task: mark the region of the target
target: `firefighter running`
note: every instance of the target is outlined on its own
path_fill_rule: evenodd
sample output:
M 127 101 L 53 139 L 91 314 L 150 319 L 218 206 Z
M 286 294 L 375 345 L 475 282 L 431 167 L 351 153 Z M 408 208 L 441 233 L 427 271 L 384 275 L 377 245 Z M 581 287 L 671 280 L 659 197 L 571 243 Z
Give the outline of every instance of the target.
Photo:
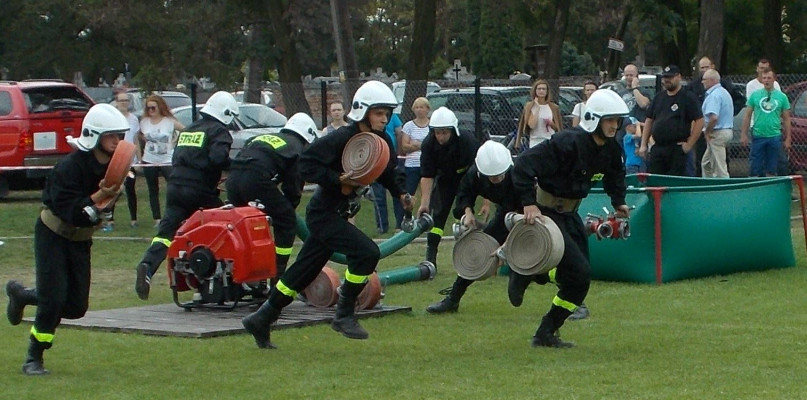
M 192 124 L 179 134 L 172 160 L 173 169 L 168 181 L 166 200 L 166 213 L 159 225 L 158 232 L 137 267 L 135 289 L 139 299 L 146 300 L 149 296 L 151 279 L 165 258 L 174 236 L 183 221 L 200 208 L 215 208 L 223 205 L 217 187 L 223 171 L 230 165 L 229 154 L 232 138 L 227 127 L 239 112 L 238 105 L 234 97 L 228 92 L 220 91 L 212 95 L 200 112 L 202 118 Z
M 121 187 L 107 186 L 103 179 L 114 151 L 129 129 L 128 121 L 119 111 L 109 104 L 97 104 L 90 109 L 83 120 L 81 136 L 77 139 L 69 138 L 67 142 L 79 149 L 61 160 L 52 170 L 42 193 L 43 209 L 35 224 L 34 243 L 36 270 L 36 289 L 26 289 L 17 281 L 9 281 L 5 287 L 8 297 L 7 316 L 12 326 L 21 323 L 25 305 L 37 305 L 36 317 L 30 331 L 29 348 L 21 371 L 27 375 L 38 375 L 49 374 L 44 367 L 43 355 L 45 350 L 51 348 L 56 330 L 62 318 L 75 319 L 82 318 L 88 309 L 91 270 L 90 256 L 93 232 L 100 226 L 102 211 L 95 206 L 105 199 L 117 197 Z M 114 200 L 107 208 L 114 206 Z
M 302 151 L 317 138 L 317 127 L 311 117 L 304 113 L 297 113 L 291 117 L 279 133 L 260 135 L 249 140 L 233 161 L 226 183 L 228 199 L 234 206 L 246 206 L 249 202 L 258 201 L 262 206 L 262 210 L 272 218 L 276 248 L 276 276 L 280 276 L 284 273 L 291 253 L 296 230 L 296 215 L 295 210 L 301 199 L 303 184 L 299 173 L 298 160 Z
M 628 114 L 628 107 L 617 94 L 609 90 L 597 90 L 589 97 L 579 126 L 556 134 L 550 139 L 524 152 L 517 158 L 513 171 L 513 180 L 517 194 L 524 207 L 524 215 L 527 223 L 534 223 L 536 218 L 551 218 L 561 230 L 564 242 L 564 254 L 557 266 L 554 279 L 559 289 L 532 340 L 532 345 L 559 348 L 572 347 L 574 344 L 560 340 L 558 331 L 566 319 L 583 303 L 590 286 L 590 269 L 587 233 L 577 210 L 580 203 L 597 181 L 602 180 L 604 189 L 611 199 L 611 203 L 619 217 L 628 217 L 629 209 L 625 202 L 625 170 L 619 145 L 614 138 L 622 117 Z M 533 278 L 511 273 L 508 288 L 508 295 L 514 306 L 520 305 L 525 290 Z
M 351 179 L 351 174 L 343 171 L 341 161 L 343 151 L 349 139 L 360 132 L 372 132 L 382 138 L 391 150 L 392 145 L 384 130 L 392 111 L 397 105 L 397 101 L 391 90 L 380 81 L 368 81 L 355 92 L 349 117 L 353 122 L 316 141 L 303 151 L 299 162 L 302 178 L 318 186 L 306 210 L 306 222 L 311 233 L 304 243 L 295 261 L 270 291 L 268 300 L 255 312 L 244 318 L 242 322 L 247 331 L 252 334 L 259 348 L 275 348 L 270 339 L 270 325 L 277 320 L 282 309 L 293 301 L 299 292 L 306 288 L 317 276 L 333 253 L 340 252 L 346 256 L 348 265 L 344 282 L 339 288 L 339 297 L 335 314 L 331 326 L 336 331 L 351 339 L 366 339 L 370 336 L 358 322 L 355 311 L 357 297 L 365 286 L 369 277 L 374 271 L 380 258 L 379 248 L 372 240 L 346 220 L 357 212 L 361 194 L 366 188 Z M 411 205 L 405 202 L 404 172 L 398 167 L 396 157 L 390 157 L 385 169 L 377 180 L 395 196 L 400 197 L 406 208 L 411 210 Z M 343 186 L 350 186 L 349 194 L 343 194 Z

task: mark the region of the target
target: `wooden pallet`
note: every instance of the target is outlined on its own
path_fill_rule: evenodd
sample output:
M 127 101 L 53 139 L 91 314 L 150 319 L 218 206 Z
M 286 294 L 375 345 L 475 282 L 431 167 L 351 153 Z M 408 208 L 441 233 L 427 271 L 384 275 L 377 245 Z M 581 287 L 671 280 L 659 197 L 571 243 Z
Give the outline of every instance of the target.
M 89 311 L 82 319 L 72 320 L 62 319 L 61 326 L 112 332 L 137 333 L 162 336 L 204 338 L 246 333 L 240 321 L 245 316 L 254 311 L 256 307 L 239 307 L 230 311 L 198 308 L 189 312 L 173 304 L 157 305 L 96 311 Z M 295 301 L 284 309 L 273 329 L 284 329 L 292 327 L 300 327 L 331 322 L 335 308 L 317 308 Z M 393 313 L 411 312 L 411 306 L 379 306 L 370 310 L 362 310 L 357 313 L 360 318 L 377 317 Z M 25 318 L 29 322 L 33 322 L 33 318 Z

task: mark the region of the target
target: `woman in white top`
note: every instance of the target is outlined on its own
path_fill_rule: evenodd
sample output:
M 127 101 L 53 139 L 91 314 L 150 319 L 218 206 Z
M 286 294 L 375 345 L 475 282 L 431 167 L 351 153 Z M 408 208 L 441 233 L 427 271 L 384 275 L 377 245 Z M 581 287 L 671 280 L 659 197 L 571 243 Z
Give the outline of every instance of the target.
M 587 100 L 593 92 L 597 90 L 597 86 L 593 81 L 589 81 L 584 84 L 583 91 L 583 102 L 577 103 L 574 108 L 572 113 L 573 117 L 572 122 L 572 127 L 578 126 Z
M 183 125 L 175 119 L 162 96 L 152 95 L 147 98 L 143 116 L 140 122 L 140 130 L 138 137 L 140 146 L 140 158 L 143 164 L 161 164 L 161 166 L 145 166 L 143 170 L 149 193 L 149 200 L 156 228 L 161 218 L 159 191 L 159 174 L 167 179 L 170 174 L 175 136 L 175 132 L 184 129 Z
M 406 176 L 406 187 L 409 194 L 414 195 L 418 187 L 421 178 L 420 167 L 421 144 L 428 135 L 429 131 L 429 122 L 430 102 L 424 97 L 420 97 L 415 99 L 412 105 L 412 110 L 416 117 L 402 126 L 403 133 L 401 143 L 401 150 L 406 156 L 404 164 Z
M 552 100 L 549 90 L 547 81 L 540 79 L 533 84 L 531 91 L 532 100 L 526 103 L 519 123 L 518 134 L 516 139 L 516 143 L 520 143 L 522 135 L 529 134 L 529 146 L 530 148 L 548 139 L 556 132 L 562 130 L 562 122 L 559 107 Z
M 348 125 L 348 124 L 345 118 L 343 103 L 337 101 L 330 104 L 329 107 L 329 111 L 331 118 L 332 122 L 323 128 L 322 133 L 323 136 L 328 134 L 332 132 L 341 127 Z

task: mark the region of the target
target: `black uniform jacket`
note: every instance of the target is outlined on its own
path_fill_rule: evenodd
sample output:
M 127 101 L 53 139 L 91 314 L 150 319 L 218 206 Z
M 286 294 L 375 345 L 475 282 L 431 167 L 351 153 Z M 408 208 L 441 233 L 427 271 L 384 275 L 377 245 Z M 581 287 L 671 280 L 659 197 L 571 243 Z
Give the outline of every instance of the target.
M 438 175 L 448 178 L 458 178 L 473 164 L 479 144 L 472 136 L 463 134 L 459 135 L 452 135 L 448 142 L 444 145 L 440 145 L 434 135 L 434 130 L 432 129 L 422 143 L 421 148 L 421 177 L 430 178 L 434 178 Z
M 282 191 L 287 200 L 296 208 L 300 201 L 303 186 L 298 167 L 298 161 L 303 150 L 303 141 L 296 133 L 285 131 L 279 133 L 259 135 L 248 140 L 243 148 L 232 162 L 231 174 L 237 173 L 238 170 L 248 170 L 260 173 L 263 179 L 271 180 L 282 187 Z
M 511 174 L 512 168 L 508 170 L 503 181 L 494 185 L 487 176 L 479 174 L 476 165 L 472 165 L 460 182 L 453 214 L 456 219 L 460 219 L 464 215 L 466 206 L 473 210 L 478 195 L 496 204 L 505 212 L 516 211 L 519 207 L 518 197 L 516 196 Z
M 597 146 L 591 134 L 578 127 L 565 130 L 555 134 L 548 140 L 522 153 L 517 157 L 513 171 L 513 181 L 516 191 L 523 206 L 536 205 L 535 182 L 539 184 L 542 189 L 555 196 L 572 199 L 581 199 L 586 197 L 592 186 L 601 180 L 606 193 L 610 196 L 614 208 L 625 204 L 626 189 L 625 184 L 625 170 L 622 158 L 622 151 L 615 139 L 607 139 L 603 146 Z
M 229 152 L 232 142 L 232 138 L 226 126 L 214 118 L 202 114 L 202 118 L 187 127 L 179 135 L 172 159 L 173 169 L 168 183 L 192 186 L 207 191 L 215 191 L 221 177 L 222 171 L 230 166 Z
M 342 195 L 341 190 L 340 175 L 344 173 L 342 166 L 342 153 L 348 141 L 359 132 L 358 124 L 354 123 L 340 128 L 329 134 L 315 141 L 305 149 L 301 155 L 299 165 L 302 178 L 307 182 L 314 183 L 319 185 L 308 206 L 306 211 L 333 211 L 348 200 L 352 195 Z M 374 133 L 383 138 L 390 149 L 390 158 L 387 166 L 377 181 L 390 191 L 393 196 L 398 197 L 405 192 L 405 176 L 403 170 L 397 166 L 397 159 L 394 155 L 390 138 L 385 133 Z
M 89 227 L 94 225 L 83 211 L 84 207 L 94 204 L 90 196 L 99 189 L 99 184 L 106 172 L 108 165 L 103 165 L 98 162 L 92 152 L 74 151 L 57 163 L 50 174 L 42 194 L 42 203 L 63 221 L 78 227 Z

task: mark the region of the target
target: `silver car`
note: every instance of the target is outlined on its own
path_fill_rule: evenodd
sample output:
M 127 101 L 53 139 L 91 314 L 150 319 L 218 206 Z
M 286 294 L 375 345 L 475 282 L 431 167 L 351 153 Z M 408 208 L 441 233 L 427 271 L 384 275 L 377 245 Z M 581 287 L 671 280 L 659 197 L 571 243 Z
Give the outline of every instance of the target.
M 234 158 L 243 147 L 245 142 L 251 138 L 263 134 L 278 133 L 282 127 L 286 124 L 287 118 L 271 108 L 264 105 L 256 104 L 243 103 L 239 105 L 239 116 L 235 118 L 228 127 L 233 138 L 233 141 L 230 152 L 230 158 Z M 191 106 L 184 106 L 173 109 L 172 112 L 179 122 L 186 126 L 192 124 Z M 197 106 L 197 112 L 205 105 L 201 104 Z

